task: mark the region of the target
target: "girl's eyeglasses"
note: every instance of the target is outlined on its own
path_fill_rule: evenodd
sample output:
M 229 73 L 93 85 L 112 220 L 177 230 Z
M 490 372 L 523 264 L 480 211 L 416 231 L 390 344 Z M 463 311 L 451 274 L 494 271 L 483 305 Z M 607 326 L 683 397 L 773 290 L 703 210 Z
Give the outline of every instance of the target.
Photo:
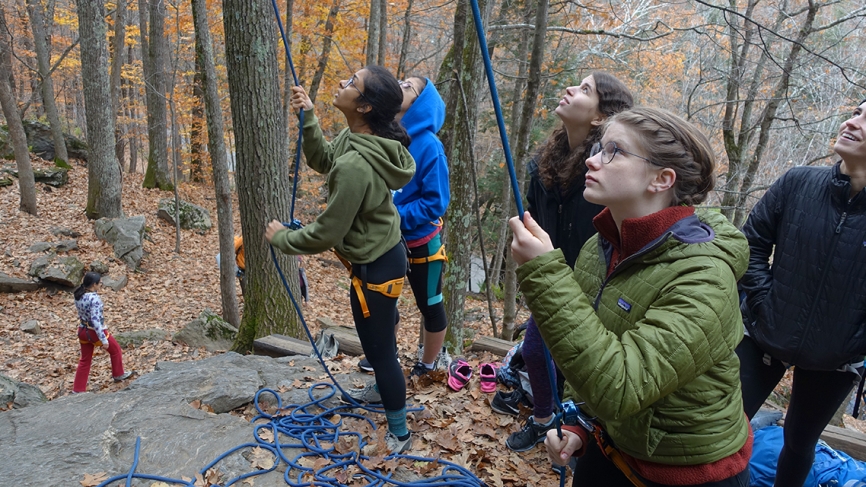
M 619 152 L 633 156 L 655 165 L 650 159 L 641 156 L 627 151 L 618 147 L 616 143 L 611 141 L 603 145 L 599 143 L 595 143 L 592 147 L 590 153 L 590 157 L 593 157 L 601 152 L 601 159 L 603 164 L 609 164 L 615 156 L 617 152 Z
M 352 87 L 358 92 L 360 96 L 363 100 L 367 100 L 364 94 L 355 84 L 357 77 L 354 73 L 353 75 L 346 83 L 345 88 Z
M 420 96 L 418 92 L 414 86 L 411 82 L 407 80 L 402 80 L 404 81 L 399 81 L 399 84 L 403 90 L 409 89 L 415 94 L 416 98 Z

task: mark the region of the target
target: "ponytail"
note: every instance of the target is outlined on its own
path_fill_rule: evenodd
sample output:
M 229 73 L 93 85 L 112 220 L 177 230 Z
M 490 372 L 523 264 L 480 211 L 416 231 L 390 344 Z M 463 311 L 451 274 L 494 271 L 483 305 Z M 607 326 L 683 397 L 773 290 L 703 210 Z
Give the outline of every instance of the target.
M 400 111 L 403 100 L 403 93 L 398 81 L 387 69 L 376 65 L 366 66 L 368 74 L 364 79 L 364 90 L 362 102 L 370 105 L 371 109 L 364 113 L 362 117 L 375 136 L 399 141 L 403 146 L 408 147 L 410 139 L 405 129 L 395 118 Z
M 95 284 L 99 283 L 101 279 L 101 274 L 94 272 L 89 272 L 85 274 L 82 284 L 74 290 L 73 294 L 75 301 L 78 301 L 86 294 L 87 290 Z

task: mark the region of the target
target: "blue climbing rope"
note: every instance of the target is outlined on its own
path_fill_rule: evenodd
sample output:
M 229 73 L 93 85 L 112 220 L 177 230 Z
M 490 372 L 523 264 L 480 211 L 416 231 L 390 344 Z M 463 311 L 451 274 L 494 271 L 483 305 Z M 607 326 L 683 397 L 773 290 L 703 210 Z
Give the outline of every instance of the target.
M 290 212 L 290 222 L 300 224 L 294 217 L 295 205 L 299 175 L 300 161 L 302 146 L 302 137 L 304 122 L 304 112 L 302 109 L 299 113 L 298 135 L 294 159 L 294 166 L 293 185 Z M 275 0 L 271 0 L 277 22 L 283 43 L 286 57 L 286 63 L 292 74 L 295 87 L 300 85 L 298 77 L 291 56 L 288 40 L 281 19 L 279 8 Z
M 386 474 L 374 470 L 363 464 L 371 458 L 363 453 L 366 443 L 362 435 L 353 431 L 344 430 L 344 419 L 350 417 L 369 422 L 375 430 L 377 426 L 368 418 L 351 412 L 353 406 L 345 405 L 329 408 L 323 404 L 335 395 L 337 389 L 330 383 L 312 384 L 307 393 L 310 400 L 304 404 L 291 404 L 284 408 L 279 393 L 270 389 L 261 389 L 255 394 L 254 405 L 258 414 L 250 421 L 256 424 L 253 430 L 253 441 L 239 445 L 219 455 L 197 473 L 203 477 L 223 460 L 245 449 L 260 448 L 273 455 L 273 464 L 268 468 L 263 468 L 242 474 L 221 484 L 228 487 L 250 477 L 266 474 L 285 464 L 284 481 L 292 487 L 347 487 L 338 478 L 338 471 L 344 472 L 343 476 L 352 485 L 412 487 L 480 487 L 486 485 L 467 469 L 448 461 L 393 453 L 383 460 L 405 460 L 413 463 L 426 462 L 442 466 L 437 476 L 409 482 L 399 481 Z M 133 462 L 129 472 L 112 477 L 100 483 L 98 487 L 104 487 L 121 480 L 129 487 L 134 478 L 195 487 L 195 479 L 187 480 L 137 473 L 141 442 L 140 436 L 136 441 Z M 261 406 L 261 394 L 271 394 L 276 400 L 276 414 L 268 414 Z M 313 463 L 305 460 L 313 457 L 327 460 L 327 464 L 319 468 L 307 466 Z M 290 459 L 285 449 L 303 449 Z M 273 439 L 263 439 L 265 429 Z M 316 390 L 325 392 L 317 397 Z M 340 442 L 348 438 L 349 442 Z M 349 451 L 338 451 L 344 448 Z
M 516 172 L 511 153 L 502 112 L 485 34 L 478 0 L 470 0 L 477 35 L 485 67 L 486 75 L 497 120 L 501 140 L 511 183 L 512 190 L 519 218 L 523 221 L 524 211 L 522 199 L 517 180 Z M 554 406 L 558 412 L 554 417 L 555 424 L 559 437 L 562 438 L 561 424 L 562 414 L 562 408 L 557 388 L 555 371 L 552 364 L 552 360 L 547 346 L 543 343 L 543 348 L 553 395 L 555 399 Z M 566 469 L 560 466 L 560 486 L 565 486 Z
M 511 186 L 518 212 L 518 216 L 522 221 L 524 213 L 521 194 L 519 188 L 515 169 L 505 127 L 504 117 L 502 113 L 501 106 L 495 81 L 486 38 L 483 27 L 479 6 L 477 0 L 471 0 L 474 21 L 482 55 L 483 56 L 488 83 L 491 94 L 492 102 L 495 112 L 499 131 L 508 170 L 510 178 Z

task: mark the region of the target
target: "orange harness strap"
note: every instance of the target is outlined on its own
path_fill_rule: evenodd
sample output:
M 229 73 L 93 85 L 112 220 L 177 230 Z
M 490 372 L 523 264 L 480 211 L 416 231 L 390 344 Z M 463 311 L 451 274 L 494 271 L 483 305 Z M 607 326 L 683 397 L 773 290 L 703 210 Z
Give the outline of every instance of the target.
M 431 262 L 440 260 L 448 262 L 448 258 L 446 254 L 444 245 L 442 245 L 438 251 L 432 255 L 427 257 L 415 258 L 409 258 L 408 260 L 410 264 L 423 264 Z
M 335 254 L 351 274 L 352 283 L 358 297 L 364 318 L 368 318 L 370 314 L 369 308 L 366 301 L 363 283 L 361 279 L 352 274 L 352 264 L 338 253 L 334 250 Z M 403 277 L 380 284 L 367 283 L 365 288 L 373 291 L 378 292 L 390 298 L 396 298 L 401 295 L 404 283 L 404 278 Z
M 637 487 L 645 487 L 645 485 L 635 474 L 622 455 L 608 439 L 600 425 L 596 424 L 593 430 L 593 434 L 603 454 Z
M 373 291 L 378 292 L 390 298 L 396 298 L 400 296 L 404 283 L 404 278 L 401 277 L 382 284 L 377 284 L 367 283 L 366 288 Z M 363 291 L 362 282 L 357 276 L 352 275 L 352 284 L 357 294 L 364 318 L 370 317 L 370 312 L 366 302 L 365 295 Z

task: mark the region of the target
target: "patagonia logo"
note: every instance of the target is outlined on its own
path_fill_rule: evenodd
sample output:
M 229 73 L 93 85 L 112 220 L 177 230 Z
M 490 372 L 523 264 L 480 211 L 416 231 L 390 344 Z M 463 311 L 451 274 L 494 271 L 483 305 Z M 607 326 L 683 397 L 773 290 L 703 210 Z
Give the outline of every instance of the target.
M 619 307 L 629 313 L 632 306 L 622 298 L 619 298 L 617 304 Z

